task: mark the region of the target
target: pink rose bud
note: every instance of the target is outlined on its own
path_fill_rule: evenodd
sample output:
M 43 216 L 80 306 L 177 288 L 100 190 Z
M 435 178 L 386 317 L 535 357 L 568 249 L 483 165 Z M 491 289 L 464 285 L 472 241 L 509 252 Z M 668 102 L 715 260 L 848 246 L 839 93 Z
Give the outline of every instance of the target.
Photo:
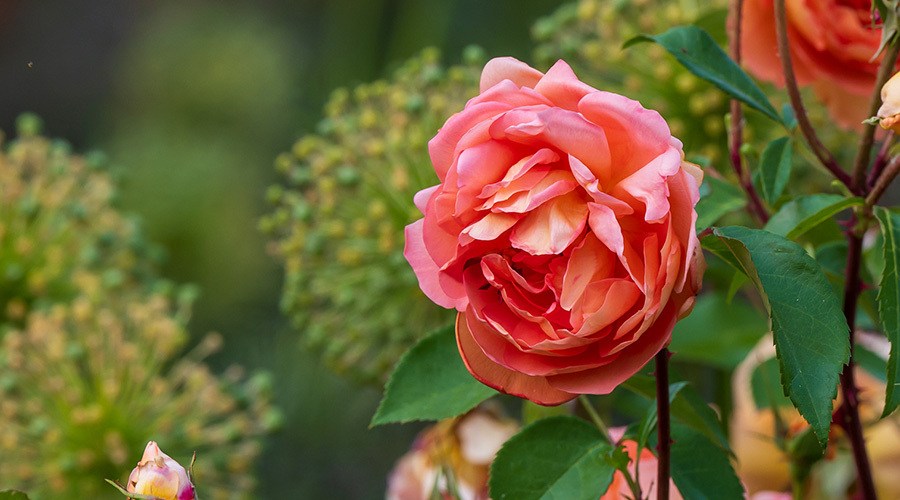
M 431 160 L 441 184 L 420 191 L 413 199 L 425 217 L 407 226 L 405 256 L 413 268 L 423 292 L 437 304 L 457 310 L 456 338 L 465 364 L 475 378 L 500 391 L 547 405 L 557 405 L 583 394 L 606 394 L 638 371 L 669 343 L 675 322 L 691 312 L 705 266 L 694 226 L 702 170 L 685 160 L 682 145 L 659 114 L 624 96 L 595 89 L 580 81 L 569 66 L 560 60 L 545 74 L 509 57 L 490 60 L 482 71 L 479 94 L 447 122 L 429 143 Z
M 194 488 L 184 467 L 161 451 L 156 442 L 150 441 L 146 447 L 141 460 L 130 474 L 126 488 L 128 492 L 145 495 L 150 495 L 165 500 L 195 500 Z

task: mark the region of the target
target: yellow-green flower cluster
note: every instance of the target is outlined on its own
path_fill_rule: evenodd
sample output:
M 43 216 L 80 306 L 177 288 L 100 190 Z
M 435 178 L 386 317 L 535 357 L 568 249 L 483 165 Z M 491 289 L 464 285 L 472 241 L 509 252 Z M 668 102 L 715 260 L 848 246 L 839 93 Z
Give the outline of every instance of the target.
M 222 343 L 218 336 L 210 336 L 184 356 L 189 336 L 185 328 L 194 291 L 158 279 L 137 221 L 123 216 L 114 206 L 116 182 L 94 159 L 72 155 L 66 145 L 39 136 L 39 120 L 27 115 L 19 119 L 19 137 L 5 145 L 0 136 L 0 487 L 27 490 L 33 499 L 120 497 L 102 479 L 117 478 L 140 458 L 137 454 L 148 440 L 159 440 L 179 456 L 198 451 L 197 474 L 202 479 L 205 499 L 249 499 L 253 486 L 253 463 L 260 451 L 260 436 L 278 424 L 279 414 L 271 407 L 270 382 L 263 374 L 246 380 L 237 368 L 217 377 L 202 361 Z
M 116 185 L 110 174 L 102 169 L 104 163 L 98 154 L 87 158 L 70 154 L 70 147 L 62 141 L 51 141 L 38 135 L 41 121 L 33 115 L 23 115 L 18 119 L 19 136 L 5 148 L 0 137 L 0 323 L 11 322 L 19 324 L 33 306 L 73 297 L 72 276 L 77 269 L 91 270 L 102 275 L 102 285 L 112 293 L 154 278 L 153 263 L 149 256 L 154 249 L 145 242 L 135 219 L 123 216 L 113 205 L 116 195 Z
M 565 5 L 533 26 L 532 35 L 538 45 L 534 54 L 539 67 L 548 67 L 558 59 L 566 59 L 582 80 L 600 89 L 618 92 L 639 101 L 646 107 L 657 110 L 666 118 L 674 135 L 685 143 L 685 150 L 693 154 L 701 154 L 713 160 L 725 159 L 726 136 L 724 116 L 728 109 L 728 100 L 722 92 L 689 73 L 658 45 L 644 44 L 622 49 L 623 43 L 639 34 L 659 34 L 674 26 L 697 22 L 710 30 L 720 43 L 724 42 L 725 0 L 698 2 L 694 0 L 580 0 L 576 3 Z
M 240 373 L 227 373 L 222 379 L 210 372 L 201 360 L 221 345 L 221 338 L 211 334 L 185 356 L 181 355 L 188 337 L 184 325 L 189 315 L 189 301 L 181 299 L 176 307 L 165 293 L 111 295 L 103 291 L 102 276 L 79 270 L 72 277 L 76 295 L 73 300 L 29 313 L 23 328 L 7 330 L 0 345 L 0 485 L 28 491 L 33 499 L 74 498 L 115 498 L 119 494 L 103 482 L 103 478 L 117 478 L 135 463 L 145 442 L 156 438 L 180 456 L 189 456 L 192 450 L 197 450 L 196 475 L 201 479 L 204 499 L 248 499 L 254 485 L 253 464 L 260 451 L 259 439 L 277 419 L 269 403 L 268 380 L 256 378 L 242 383 Z
M 464 65 L 442 68 L 437 50 L 428 49 L 399 68 L 391 79 L 334 91 L 325 108 L 325 117 L 318 125 L 317 133 L 304 136 L 276 160 L 276 169 L 287 178 L 288 187 L 273 186 L 267 194 L 276 209 L 261 221 L 262 230 L 272 236 L 272 252 L 285 261 L 286 273 L 282 305 L 313 349 L 322 353 L 327 364 L 361 381 L 382 382 L 401 353 L 425 332 L 450 320 L 448 313 L 433 305 L 419 290 L 415 276 L 403 257 L 403 227 L 422 216 L 412 203 L 414 193 L 438 182 L 428 155 L 427 143 L 448 117 L 478 92 L 478 80 L 483 59 L 479 49 L 466 49 Z

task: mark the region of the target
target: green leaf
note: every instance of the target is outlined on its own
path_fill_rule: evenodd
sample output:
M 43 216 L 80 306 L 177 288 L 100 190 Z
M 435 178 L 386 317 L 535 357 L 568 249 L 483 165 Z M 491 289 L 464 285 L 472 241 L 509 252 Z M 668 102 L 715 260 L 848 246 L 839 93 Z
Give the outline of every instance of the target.
M 771 218 L 765 226 L 766 231 L 783 236 L 789 239 L 795 239 L 821 223 L 832 218 L 836 214 L 848 208 L 863 204 L 864 200 L 858 197 L 850 198 L 835 194 L 816 194 L 797 198 L 787 203 L 775 214 Z
M 730 300 L 721 293 L 707 293 L 699 296 L 691 314 L 677 323 L 673 331 L 670 350 L 678 353 L 679 360 L 683 358 L 726 369 L 734 369 L 747 355 L 762 336 L 769 331 L 767 319 L 761 311 L 740 300 Z M 746 280 L 744 274 L 736 273 L 741 279 Z
M 723 216 L 731 212 L 742 208 L 746 203 L 743 193 L 739 188 L 723 180 L 710 176 L 706 176 L 700 190 L 702 195 L 696 206 L 697 215 L 696 230 L 701 231 L 714 223 Z
M 654 41 L 660 44 L 693 74 L 710 82 L 733 97 L 758 110 L 778 123 L 783 123 L 781 117 L 758 86 L 750 78 L 715 42 L 711 36 L 701 28 L 696 26 L 683 26 L 672 28 L 662 34 L 654 36 L 640 35 L 626 42 L 623 48 L 647 41 Z
M 497 392 L 472 377 L 464 365 L 457 348 L 453 325 L 435 331 L 420 341 L 401 357 L 385 389 L 385 394 L 370 424 L 374 426 L 390 423 L 402 423 L 414 420 L 438 420 L 463 414 Z
M 540 420 L 526 427 L 504 444 L 493 462 L 490 472 L 490 497 L 495 500 L 595 500 L 607 490 L 612 481 L 615 469 L 611 463 L 613 449 L 597 428 L 581 419 L 569 416 L 558 416 Z
M 28 496 L 23 492 L 15 490 L 5 490 L 0 492 L 0 500 L 29 500 Z
M 726 452 L 702 434 L 690 428 L 680 425 L 672 425 L 673 443 L 671 447 L 671 471 L 672 479 L 684 500 L 739 500 L 744 498 L 743 488 L 731 464 L 730 458 Z
M 671 401 L 670 410 L 671 416 L 686 425 L 709 437 L 724 449 L 730 452 L 729 442 L 718 415 L 702 398 L 692 386 L 673 384 L 670 388 L 670 397 Z M 642 375 L 635 375 L 628 379 L 623 385 L 627 389 L 649 400 L 654 403 L 648 411 L 652 411 L 655 418 L 655 398 L 656 387 L 654 378 Z M 639 427 L 637 436 L 639 439 L 641 432 Z M 676 388 L 673 394 L 672 388 Z
M 880 321 L 891 346 L 886 375 L 886 400 L 882 417 L 889 416 L 900 404 L 900 391 L 896 390 L 900 380 L 900 373 L 898 373 L 898 358 L 900 358 L 900 274 L 898 274 L 898 260 L 900 260 L 900 215 L 881 207 L 875 207 L 874 213 L 880 224 L 883 236 L 883 254 L 885 263 L 881 279 L 880 290 L 877 297 Z
M 761 156 L 759 173 L 764 197 L 769 204 L 773 204 L 782 193 L 789 179 L 792 165 L 792 145 L 789 137 L 784 137 L 774 140 L 767 145 Z
M 782 385 L 786 394 L 814 430 L 822 447 L 826 445 L 831 422 L 832 402 L 836 395 L 839 375 L 849 356 L 848 326 L 841 310 L 841 305 L 823 271 L 801 246 L 781 236 L 765 231 L 736 226 L 713 229 L 713 233 L 719 238 L 760 292 L 769 311 L 780 367 Z

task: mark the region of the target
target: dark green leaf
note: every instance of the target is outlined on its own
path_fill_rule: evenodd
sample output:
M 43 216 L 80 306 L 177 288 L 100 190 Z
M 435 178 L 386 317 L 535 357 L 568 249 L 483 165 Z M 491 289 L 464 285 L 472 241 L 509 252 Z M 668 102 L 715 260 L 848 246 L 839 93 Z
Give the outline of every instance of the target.
M 701 231 L 714 223 L 723 216 L 744 206 L 746 202 L 743 193 L 740 189 L 725 181 L 711 176 L 706 176 L 701 187 L 702 197 L 695 207 L 698 214 L 696 225 L 696 231 Z
M 482 384 L 472 377 L 465 367 L 457 348 L 453 326 L 448 326 L 437 330 L 420 341 L 400 359 L 386 387 L 384 396 L 371 422 L 372 426 L 390 423 L 400 423 L 416 420 L 438 420 L 463 414 L 497 392 Z
M 581 419 L 568 416 L 558 416 L 540 420 L 526 427 L 503 445 L 490 468 L 490 498 L 497 500 L 595 500 L 607 490 L 612 481 L 615 468 L 610 463 L 612 448 L 597 428 Z
M 782 123 L 781 117 L 758 86 L 750 78 L 715 42 L 709 34 L 698 26 L 682 26 L 672 28 L 666 32 L 657 36 L 640 35 L 626 42 L 624 48 L 645 41 L 655 41 L 661 45 L 692 73 L 710 82 L 733 97 L 758 110 L 777 122 Z
M 836 214 L 850 207 L 864 204 L 864 200 L 858 197 L 850 198 L 835 194 L 817 194 L 797 198 L 787 203 L 775 214 L 771 218 L 765 226 L 766 231 L 783 236 L 789 239 L 795 239 L 819 224 L 830 219 Z
M 674 395 L 670 408 L 671 415 L 680 422 L 706 435 L 724 449 L 730 451 L 727 437 L 717 414 L 700 396 L 690 385 L 677 387 L 674 383 L 670 388 L 670 395 Z M 636 374 L 622 385 L 631 391 L 653 402 L 652 409 L 648 408 L 648 412 L 652 411 L 655 419 L 655 378 Z M 635 436 L 639 441 L 641 433 L 640 426 Z M 673 387 L 677 388 L 674 394 L 671 392 Z
M 763 194 L 767 202 L 771 204 L 775 202 L 782 193 L 789 179 L 792 165 L 792 149 L 790 137 L 782 137 L 769 143 L 761 155 L 759 172 Z
M 671 469 L 672 478 L 684 500 L 740 500 L 744 498 L 743 488 L 731 464 L 730 458 L 726 452 L 702 434 L 688 427 L 676 424 L 672 426 Z
M 691 314 L 677 323 L 673 331 L 670 349 L 678 354 L 679 359 L 685 358 L 726 369 L 734 369 L 746 356 L 757 342 L 768 330 L 768 323 L 764 313 L 738 299 L 730 301 L 721 293 L 707 293 L 699 296 Z M 747 280 L 743 273 L 738 273 L 742 280 Z
M 826 243 L 816 248 L 815 257 L 819 264 L 825 272 L 843 280 L 847 259 L 847 244 L 845 239 Z
M 15 490 L 5 490 L 0 492 L 0 500 L 29 500 L 27 495 L 23 492 Z
M 741 265 L 740 269 L 753 281 L 763 298 L 769 311 L 781 372 L 781 381 L 786 393 L 802 415 L 813 428 L 823 448 L 827 442 L 831 422 L 832 402 L 836 395 L 839 375 L 849 356 L 848 328 L 840 304 L 823 271 L 801 246 L 781 236 L 764 231 L 734 226 L 714 229 L 714 233 Z
M 877 299 L 879 306 L 879 317 L 885 333 L 891 344 L 891 348 L 886 375 L 886 401 L 882 417 L 886 416 L 893 412 L 900 404 L 900 391 L 896 390 L 897 385 L 900 381 L 900 373 L 898 373 L 898 357 L 900 357 L 900 274 L 898 274 L 898 260 L 900 260 L 900 240 L 900 214 L 888 210 L 882 207 L 875 207 L 875 214 L 881 226 L 884 241 L 883 245 L 884 267 L 881 280 L 880 289 Z

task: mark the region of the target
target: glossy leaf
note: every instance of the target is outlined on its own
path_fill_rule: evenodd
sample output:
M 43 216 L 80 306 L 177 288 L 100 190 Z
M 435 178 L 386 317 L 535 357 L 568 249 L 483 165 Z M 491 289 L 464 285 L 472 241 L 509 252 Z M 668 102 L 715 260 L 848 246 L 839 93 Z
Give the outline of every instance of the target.
M 457 348 L 453 326 L 448 326 L 437 330 L 417 343 L 399 361 L 386 387 L 384 396 L 370 425 L 374 426 L 389 423 L 401 423 L 416 420 L 438 420 L 463 414 L 497 392 L 474 379 L 465 367 Z
M 897 389 L 897 385 L 900 381 L 900 373 L 898 373 L 898 357 L 900 357 L 900 274 L 898 274 L 898 261 L 900 259 L 900 215 L 881 207 L 875 207 L 875 215 L 881 226 L 884 241 L 883 246 L 884 267 L 877 299 L 879 307 L 879 316 L 884 332 L 891 344 L 890 354 L 887 366 L 886 377 L 886 398 L 883 416 L 890 415 L 900 404 L 900 393 Z
M 850 198 L 835 194 L 817 194 L 797 198 L 785 204 L 778 212 L 773 215 L 765 227 L 766 231 L 783 236 L 789 239 L 795 239 L 824 221 L 828 220 L 838 213 L 848 208 L 863 204 L 864 200 L 858 197 Z
M 730 458 L 726 452 L 702 434 L 688 427 L 681 425 L 672 425 L 672 438 L 674 442 L 671 448 L 671 476 L 684 500 L 740 500 L 744 498 L 743 488 L 731 464 Z
M 613 449 L 598 429 L 584 420 L 568 416 L 558 416 L 540 420 L 526 427 L 504 444 L 493 462 L 490 472 L 490 497 L 495 500 L 595 500 L 607 490 L 612 481 L 615 470 Z
M 770 142 L 762 153 L 760 160 L 759 173 L 763 195 L 769 204 L 774 203 L 782 193 L 789 179 L 792 165 L 792 149 L 790 137 L 782 137 Z
M 718 45 L 708 33 L 698 26 L 681 26 L 672 28 L 662 34 L 654 36 L 640 35 L 626 42 L 625 48 L 640 42 L 653 41 L 661 45 L 692 73 L 701 78 L 710 82 L 733 97 L 758 110 L 778 123 L 782 123 L 781 117 L 758 86 L 753 81 Z
M 836 396 L 839 375 L 849 356 L 848 328 L 841 309 L 841 305 L 823 271 L 801 246 L 783 237 L 766 231 L 735 226 L 714 229 L 714 233 L 740 265 L 740 269 L 753 281 L 763 298 L 769 311 L 780 368 L 782 385 L 786 394 L 814 430 L 822 447 L 826 445 L 831 422 L 832 401 Z
M 701 187 L 701 198 L 695 207 L 698 214 L 696 230 L 701 231 L 714 223 L 723 216 L 729 213 L 742 208 L 746 203 L 743 193 L 739 188 L 723 180 L 710 176 L 706 176 Z

